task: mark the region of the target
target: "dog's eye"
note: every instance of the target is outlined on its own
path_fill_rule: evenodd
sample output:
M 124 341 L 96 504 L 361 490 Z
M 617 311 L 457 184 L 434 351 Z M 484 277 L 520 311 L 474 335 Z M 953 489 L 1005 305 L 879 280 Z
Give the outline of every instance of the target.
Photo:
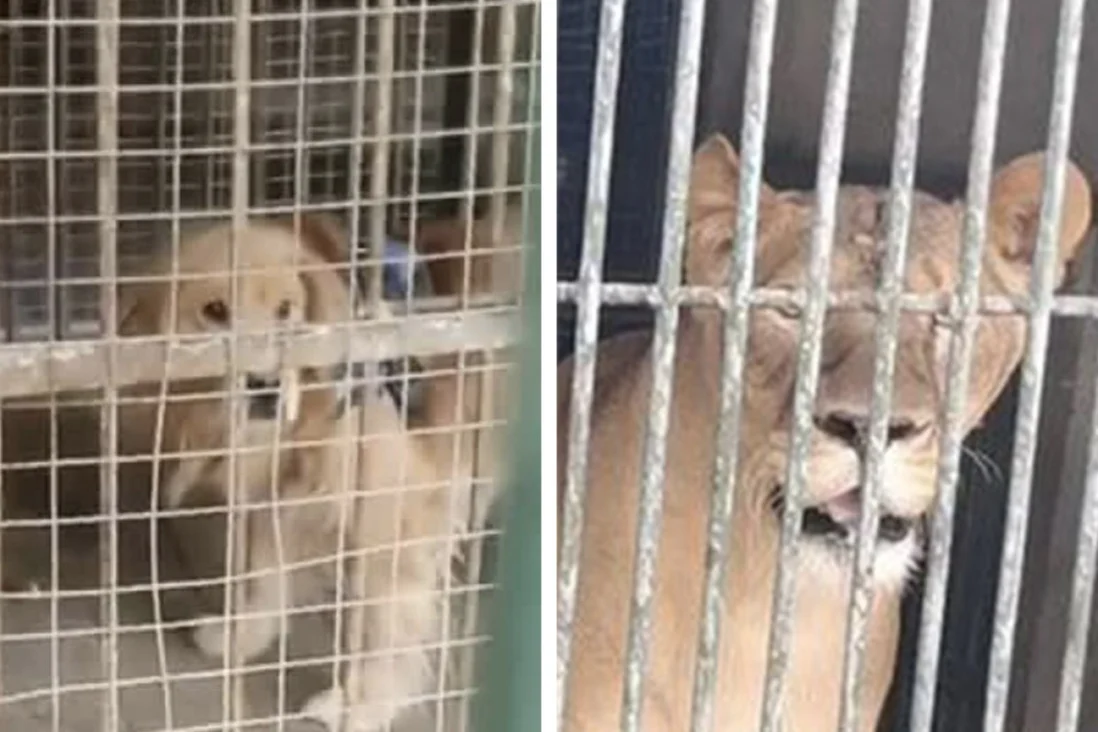
M 208 302 L 203 306 L 202 311 L 204 317 L 211 322 L 221 325 L 227 323 L 229 316 L 229 311 L 227 306 L 223 300 L 217 299 Z
M 282 300 L 277 307 L 276 314 L 277 319 L 282 320 L 288 319 L 291 313 L 292 307 L 292 303 L 288 300 Z

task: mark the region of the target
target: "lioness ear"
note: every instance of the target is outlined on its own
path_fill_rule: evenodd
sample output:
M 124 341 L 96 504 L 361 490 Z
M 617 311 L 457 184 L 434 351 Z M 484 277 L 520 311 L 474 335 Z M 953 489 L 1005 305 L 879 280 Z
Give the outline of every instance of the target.
M 1000 256 L 1008 262 L 1029 268 L 1035 251 L 1039 223 L 1046 158 L 1043 153 L 1032 153 L 1015 159 L 997 171 L 993 179 L 990 203 L 990 218 L 994 227 L 991 245 Z M 1090 224 L 1091 212 L 1091 190 L 1082 172 L 1068 160 L 1065 173 L 1062 213 L 1058 249 L 1061 276 L 1065 266 L 1076 255 Z
M 719 133 L 708 138 L 695 153 L 691 175 L 688 210 L 689 235 L 686 262 L 686 279 L 689 284 L 702 285 L 715 285 L 723 283 L 728 267 L 728 258 L 736 224 L 740 177 L 740 166 L 737 154 L 727 139 Z M 775 193 L 761 181 L 759 199 L 760 213 L 776 199 Z

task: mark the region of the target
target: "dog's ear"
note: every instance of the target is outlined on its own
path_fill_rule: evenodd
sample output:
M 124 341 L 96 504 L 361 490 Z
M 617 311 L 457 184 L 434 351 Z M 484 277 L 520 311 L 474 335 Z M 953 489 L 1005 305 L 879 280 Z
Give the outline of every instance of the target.
M 117 293 L 117 333 L 121 336 L 139 336 L 159 333 L 161 326 L 161 308 L 163 298 L 159 296 L 160 283 L 136 283 L 120 286 Z
M 300 214 L 297 221 L 297 227 L 305 245 L 324 260 L 331 263 L 343 265 L 349 263 L 351 259 L 351 244 L 348 232 L 331 216 L 321 213 Z
M 441 295 L 456 295 L 462 291 L 466 266 L 466 256 L 464 250 L 465 227 L 461 219 L 455 218 L 419 223 L 416 235 L 416 251 L 429 257 L 426 263 L 428 275 L 433 290 Z
M 302 260 L 303 270 L 299 273 L 307 294 L 306 317 L 311 322 L 337 322 L 349 320 L 352 316 L 350 293 L 355 284 L 355 279 L 349 271 L 351 244 L 348 234 L 332 217 L 320 214 L 310 213 L 297 216 L 295 220 L 285 221 L 284 225 L 297 233 L 306 256 Z
M 462 217 L 425 222 L 419 225 L 416 240 L 416 250 L 429 258 L 426 265 L 433 291 L 441 295 L 455 296 L 464 293 L 467 271 L 468 273 L 470 294 L 500 293 L 510 291 L 520 276 L 520 254 L 513 249 L 523 240 L 520 225 L 521 209 L 509 206 L 501 241 L 494 241 L 489 220 L 483 218 L 473 221 L 468 251 L 466 245 L 468 221 Z

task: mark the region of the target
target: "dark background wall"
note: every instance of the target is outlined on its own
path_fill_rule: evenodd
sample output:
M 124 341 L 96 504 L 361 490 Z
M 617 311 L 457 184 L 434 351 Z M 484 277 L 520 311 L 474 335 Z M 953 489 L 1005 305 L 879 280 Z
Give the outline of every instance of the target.
M 1079 321 L 1057 322 L 1053 326 L 1027 555 L 1027 572 L 1017 642 L 1010 729 L 1052 729 L 1084 466 L 1097 348 L 1093 326 Z M 605 279 L 613 281 L 650 281 L 655 278 L 667 145 L 669 92 L 678 7 L 677 0 L 648 0 L 629 4 L 626 21 L 626 51 L 618 106 Z M 980 728 L 1009 472 L 1016 392 L 1012 387 L 967 446 L 990 456 L 998 469 L 984 472 L 966 459 L 959 501 L 935 728 L 944 731 Z M 780 5 L 772 77 L 765 176 L 776 187 L 813 186 L 834 0 L 784 0 Z M 927 69 L 917 178 L 919 187 L 946 198 L 964 193 L 985 0 L 935 2 Z M 907 3 L 896 0 L 863 1 L 855 50 L 843 177 L 849 182 L 884 184 L 888 182 Z M 574 279 L 580 250 L 590 115 L 591 76 L 597 39 L 598 3 L 591 0 L 560 0 L 558 279 Z M 1045 145 L 1059 3 L 1015 0 L 1011 19 L 996 154 L 998 163 Z M 709 0 L 698 118 L 699 135 L 719 130 L 738 142 L 751 3 L 743 0 Z M 1072 156 L 1098 185 L 1098 98 L 1091 92 L 1098 67 L 1098 23 L 1092 3 L 1084 36 Z M 906 605 L 904 640 L 887 730 L 905 730 L 920 596 L 915 586 Z M 643 326 L 651 317 L 642 310 L 604 310 L 602 333 Z M 574 314 L 564 306 L 559 313 L 559 355 L 564 358 L 572 349 Z M 1076 291 L 1098 293 L 1092 258 L 1077 271 L 1073 285 Z M 1084 728 L 1098 728 L 1098 710 L 1091 699 L 1084 704 Z M 1091 662 L 1090 689 L 1098 678 Z

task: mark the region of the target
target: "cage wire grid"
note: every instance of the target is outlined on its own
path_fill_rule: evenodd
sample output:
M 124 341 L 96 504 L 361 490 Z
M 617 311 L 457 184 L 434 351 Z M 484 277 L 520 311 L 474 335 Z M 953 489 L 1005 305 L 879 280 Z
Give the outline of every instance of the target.
M 370 655 L 362 625 L 369 608 L 401 597 L 368 597 L 363 585 L 372 554 L 390 555 L 394 579 L 402 553 L 442 542 L 455 561 L 428 594 L 443 616 L 436 636 L 419 644 L 434 664 L 432 686 L 417 693 L 393 730 L 466 730 L 476 654 L 492 633 L 478 619 L 482 599 L 494 589 L 491 569 L 494 456 L 506 418 L 520 286 L 521 246 L 518 200 L 530 186 L 523 150 L 536 123 L 529 84 L 538 67 L 537 2 L 484 1 L 355 3 L 348 0 L 142 3 L 51 0 L 11 3 L 0 17 L 0 136 L 0 268 L 1 361 L 0 501 L 0 726 L 32 730 L 297 729 L 308 684 L 352 677 Z M 279 570 L 335 577 L 331 592 L 278 615 L 278 647 L 259 659 L 242 659 L 236 637 L 246 625 L 227 623 L 221 661 L 201 659 L 186 640 L 196 599 L 216 594 L 223 614 L 254 623 L 264 618 L 248 611 L 244 580 L 257 578 L 248 543 L 263 512 L 311 511 L 326 499 L 281 495 L 280 457 L 289 451 L 332 448 L 356 456 L 371 426 L 364 416 L 344 434 L 309 440 L 279 427 L 263 445 L 250 443 L 238 409 L 227 409 L 227 445 L 173 452 L 161 445 L 171 410 L 211 395 L 177 392 L 175 385 L 229 374 L 227 391 L 213 395 L 231 405 L 246 397 L 239 383 L 244 373 L 334 368 L 344 371 L 322 386 L 336 390 L 394 388 L 401 427 L 412 440 L 446 440 L 445 481 L 416 482 L 402 459 L 396 483 L 372 495 L 392 495 L 398 517 L 417 492 L 453 492 L 460 464 L 471 461 L 468 500 L 448 499 L 445 537 L 394 536 L 370 548 L 346 546 L 346 527 L 368 521 L 362 501 L 339 513 L 339 547 L 328 557 L 288 558 L 282 519 L 271 521 Z M 350 312 L 325 326 L 187 339 L 173 329 L 162 337 L 130 338 L 118 333 L 119 293 L 142 283 L 167 283 L 169 323 L 181 317 L 180 293 L 195 276 L 180 270 L 180 250 L 195 234 L 220 224 L 227 233 L 228 311 L 237 312 L 246 271 L 241 252 L 251 223 L 277 217 L 292 220 L 295 238 L 306 236 L 300 214 L 332 214 L 350 238 Z M 226 500 L 211 506 L 166 506 L 174 465 L 219 458 L 228 464 Z M 412 264 L 430 279 L 454 262 L 462 275 L 446 291 L 382 296 L 384 245 L 402 241 Z M 207 519 L 225 522 L 210 534 L 195 533 L 216 570 L 200 578 L 173 564 L 181 537 Z M 415 423 L 415 385 L 441 382 L 452 390 L 451 414 L 436 423 Z M 152 447 L 142 455 L 119 449 L 129 409 L 152 409 Z M 456 247 L 420 250 L 421 229 L 452 219 Z M 248 470 L 266 462 L 272 475 L 269 496 L 239 498 Z M 355 373 L 354 364 L 398 364 L 395 374 Z M 151 463 L 151 484 L 134 489 L 131 469 Z M 350 486 L 357 457 L 341 464 L 341 483 Z M 295 260 L 300 274 L 332 268 Z M 165 253 L 169 272 L 150 271 Z
M 606 0 L 600 6 L 583 241 L 577 281 L 557 283 L 558 303 L 577 308 L 567 461 L 562 505 L 557 634 L 557 727 L 564 730 L 585 508 L 600 308 L 642 304 L 656 310 L 649 412 L 644 436 L 634 576 L 622 688 L 621 729 L 640 730 L 663 495 L 663 476 L 679 307 L 717 308 L 724 317 L 717 445 L 739 445 L 748 312 L 752 307 L 801 306 L 792 437 L 781 526 L 780 557 L 760 726 L 767 730 L 780 730 L 792 614 L 792 580 L 801 526 L 807 443 L 815 399 L 824 314 L 831 308 L 873 308 L 878 313 L 864 491 L 844 644 L 839 729 L 862 729 L 857 702 L 865 653 L 872 543 L 880 517 L 879 495 L 900 312 L 939 312 L 952 323 L 940 450 L 910 730 L 928 732 L 932 726 L 958 468 L 964 432 L 960 425 L 978 315 L 1022 312 L 1028 322 L 1007 517 L 983 730 L 1004 730 L 1040 401 L 1051 316 L 1094 318 L 1095 298 L 1052 294 L 1085 1 L 1064 0 L 1061 6 L 1043 188 L 1033 271 L 1028 298 L 979 297 L 979 288 L 1010 2 L 990 0 L 985 18 L 975 119 L 972 128 L 960 279 L 952 298 L 918 296 L 902 291 L 902 271 L 912 213 L 915 166 L 931 4 L 924 0 L 909 3 L 887 209 L 887 249 L 876 292 L 828 292 L 828 275 L 842 157 L 847 100 L 858 0 L 835 3 L 806 288 L 795 292 L 752 287 L 777 2 L 753 2 L 739 155 L 740 171 L 730 282 L 721 290 L 678 283 L 694 129 L 703 1 L 683 0 L 679 25 L 664 223 L 658 283 L 644 285 L 602 281 L 618 78 L 621 64 L 625 0 Z M 738 449 L 715 451 L 704 582 L 689 729 L 712 730 L 716 673 L 719 655 L 724 586 Z M 1078 730 L 1095 564 L 1098 492 L 1089 471 L 1074 571 L 1056 730 Z M 1088 465 L 1094 467 L 1098 448 L 1092 438 Z

